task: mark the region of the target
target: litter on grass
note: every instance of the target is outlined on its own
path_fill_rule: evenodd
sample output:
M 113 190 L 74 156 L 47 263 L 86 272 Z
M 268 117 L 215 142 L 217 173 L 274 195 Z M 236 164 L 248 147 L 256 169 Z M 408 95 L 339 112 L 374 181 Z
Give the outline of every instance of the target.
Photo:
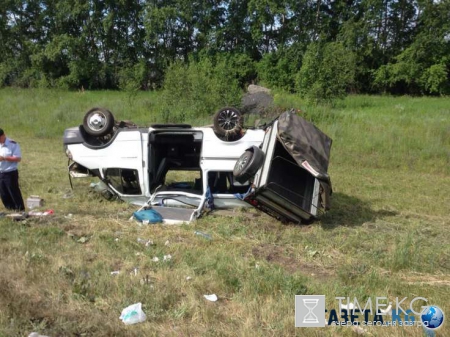
M 213 294 L 209 295 L 203 295 L 205 299 L 212 302 L 216 302 L 218 299 L 217 295 L 216 294 Z
M 144 210 L 140 210 L 133 213 L 133 217 L 140 222 L 144 223 L 142 224 L 147 224 L 160 223 L 163 221 L 162 217 L 158 212 L 153 209 L 142 209 Z
M 28 216 L 29 215 L 25 212 L 21 213 L 11 213 L 6 215 L 6 217 L 8 217 L 14 220 L 18 221 L 25 220 Z
M 169 253 L 168 255 L 164 255 L 163 260 L 164 261 L 169 261 L 173 258 L 172 257 Z
M 137 238 L 137 242 L 143 244 L 147 247 L 153 245 L 154 243 L 153 241 L 149 239 L 149 240 L 144 239 L 140 238 Z
M 142 309 L 142 305 L 140 302 L 131 305 L 122 310 L 120 317 L 124 324 L 128 325 L 143 322 L 146 320 L 146 316 Z
M 32 209 L 38 207 L 42 207 L 44 204 L 44 200 L 37 195 L 31 195 L 31 196 L 27 198 L 26 202 L 27 206 L 27 208 Z
M 42 335 L 36 332 L 33 332 L 29 334 L 28 337 L 48 337 L 50 336 Z
M 202 237 L 206 239 L 206 240 L 210 240 L 212 239 L 211 235 L 205 233 L 200 231 L 195 231 L 194 234 Z
M 352 329 L 357 335 L 364 335 L 366 334 L 366 330 L 358 326 L 353 326 Z
M 43 211 L 29 211 L 28 214 L 30 216 L 45 216 L 54 214 L 54 210 L 50 209 L 49 210 Z

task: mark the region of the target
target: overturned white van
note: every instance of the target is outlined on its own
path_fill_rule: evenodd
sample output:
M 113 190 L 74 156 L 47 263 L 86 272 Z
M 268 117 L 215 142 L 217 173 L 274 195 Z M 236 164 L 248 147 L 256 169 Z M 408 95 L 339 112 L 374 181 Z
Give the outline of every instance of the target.
M 243 131 L 241 114 L 234 108 L 223 108 L 214 115 L 214 127 L 195 127 L 185 124 L 156 124 L 149 127 L 139 127 L 129 122 L 115 122 L 110 111 L 100 108 L 94 108 L 87 112 L 82 125 L 65 130 L 63 141 L 69 161 L 68 166 L 70 177 L 97 176 L 108 188 L 108 194 L 137 205 L 152 207 L 161 214 L 166 223 L 189 222 L 200 216 L 205 208 L 228 208 L 252 205 L 282 220 L 298 223 L 310 222 L 318 218 L 323 211 L 329 208 L 329 198 L 331 194 L 331 184 L 327 172 L 331 143 L 331 139 L 292 111 L 285 112 L 272 122 L 263 126 Z

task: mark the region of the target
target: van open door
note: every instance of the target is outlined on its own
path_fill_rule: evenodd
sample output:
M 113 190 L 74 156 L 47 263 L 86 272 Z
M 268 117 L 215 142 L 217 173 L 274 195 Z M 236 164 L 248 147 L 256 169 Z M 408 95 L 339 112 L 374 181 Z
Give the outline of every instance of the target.
M 135 204 L 142 205 L 148 198 L 148 187 L 147 176 L 144 174 L 145 170 L 145 161 L 147 150 L 143 145 L 147 137 L 146 133 L 135 130 L 129 131 L 120 131 L 112 145 L 96 152 L 97 158 L 101 156 L 101 166 L 99 170 L 102 181 L 106 183 L 109 189 L 123 200 Z

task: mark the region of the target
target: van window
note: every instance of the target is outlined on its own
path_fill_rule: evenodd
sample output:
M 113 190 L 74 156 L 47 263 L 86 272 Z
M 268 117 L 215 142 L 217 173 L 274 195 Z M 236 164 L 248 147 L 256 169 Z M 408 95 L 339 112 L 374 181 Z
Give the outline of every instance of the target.
M 114 189 L 123 194 L 130 195 L 138 195 L 142 194 L 140 186 L 139 179 L 138 171 L 134 169 L 111 168 L 105 169 L 105 176 L 108 181 Z

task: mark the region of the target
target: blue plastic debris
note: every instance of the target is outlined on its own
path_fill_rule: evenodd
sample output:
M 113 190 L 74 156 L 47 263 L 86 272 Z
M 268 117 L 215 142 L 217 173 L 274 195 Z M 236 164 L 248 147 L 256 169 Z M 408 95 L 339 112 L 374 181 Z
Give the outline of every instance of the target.
M 146 209 L 148 210 L 143 210 L 137 211 L 133 213 L 134 218 L 139 221 L 145 223 L 159 223 L 163 222 L 163 219 L 161 215 L 156 210 L 152 209 Z

